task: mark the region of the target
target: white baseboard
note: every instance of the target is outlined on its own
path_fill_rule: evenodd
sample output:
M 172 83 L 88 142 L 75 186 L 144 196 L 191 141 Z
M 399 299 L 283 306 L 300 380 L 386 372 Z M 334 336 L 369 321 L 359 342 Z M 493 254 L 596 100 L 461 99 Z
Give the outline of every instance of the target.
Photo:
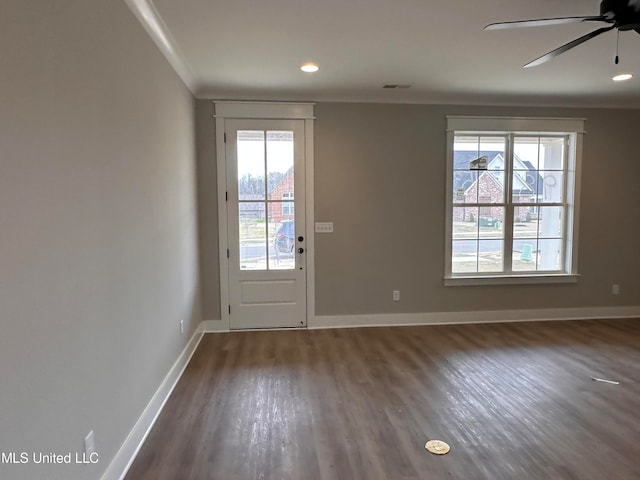
M 308 329 L 372 327 L 391 326 L 434 325 L 481 323 L 519 322 L 528 321 L 548 321 L 592 319 L 640 318 L 640 306 L 624 306 L 620 307 L 565 308 L 551 309 L 478 311 L 393 314 L 318 316 L 308 320 Z
M 393 326 L 465 324 L 480 323 L 493 323 L 537 321 L 585 320 L 596 319 L 640 318 L 640 306 L 618 306 L 616 307 L 588 307 L 545 309 L 441 312 L 383 314 L 343 315 L 320 315 L 308 319 L 307 329 L 347 328 Z M 213 333 L 230 332 L 229 326 L 222 320 L 207 320 L 200 323 L 204 333 Z
M 226 321 L 220 320 L 206 320 L 202 322 L 201 321 L 201 325 L 204 333 L 211 333 L 228 332 L 230 331 L 229 326 Z
M 125 476 L 170 395 L 183 373 L 204 334 L 203 323 L 202 321 L 155 393 L 101 478 L 101 480 L 122 480 Z

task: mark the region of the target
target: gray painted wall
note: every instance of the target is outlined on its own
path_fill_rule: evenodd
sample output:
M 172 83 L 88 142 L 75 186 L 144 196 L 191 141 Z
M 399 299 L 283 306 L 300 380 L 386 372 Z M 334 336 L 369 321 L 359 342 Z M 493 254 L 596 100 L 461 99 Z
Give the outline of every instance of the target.
M 638 305 L 640 259 L 636 241 L 640 233 L 640 203 L 638 199 L 640 168 L 636 126 L 640 124 L 640 111 L 586 109 L 319 103 L 315 110 L 315 221 L 334 221 L 335 234 L 316 235 L 316 314 L 333 315 L 553 308 L 626 305 Z M 587 119 L 584 145 L 579 260 L 580 281 L 577 285 L 454 287 L 443 287 L 445 208 L 445 128 L 447 115 L 485 115 L 578 117 Z M 218 265 L 208 257 L 217 253 L 217 243 L 211 239 L 203 245 L 202 277 L 208 279 L 204 304 L 204 318 L 219 319 Z M 215 145 L 199 137 L 200 148 L 206 151 L 207 169 L 215 157 Z M 212 238 L 215 234 L 214 214 L 208 214 L 200 220 Z M 215 190 L 215 174 L 207 170 L 206 178 L 200 178 L 201 188 Z M 611 283 L 621 284 L 621 296 L 611 296 Z M 392 302 L 393 289 L 401 289 L 401 302 Z M 215 212 L 215 197 L 212 193 L 205 207 Z M 200 109 L 210 108 L 210 101 L 199 100 Z M 207 135 L 213 135 L 211 120 L 207 118 Z M 198 130 L 201 134 L 206 130 L 200 124 Z M 198 168 L 205 168 L 201 157 Z
M 0 425 L 0 452 L 82 452 L 84 436 L 93 428 L 101 461 L 95 466 L 57 465 L 0 465 L 0 479 L 86 480 L 100 477 L 200 322 L 195 171 L 195 101 L 122 1 L 71 0 L 3 0 L 0 18 L 0 90 L 3 96 L 0 111 Z M 185 319 L 186 334 L 180 337 L 179 320 Z
M 220 296 L 218 218 L 216 144 L 215 121 L 213 117 L 215 109 L 212 101 L 198 100 L 196 105 L 197 123 L 196 129 L 198 164 L 197 168 L 198 188 L 199 235 L 201 248 L 200 253 L 200 269 L 202 292 L 202 304 L 203 318 L 209 320 L 220 319 Z
M 83 436 L 93 428 L 101 461 L 97 466 L 0 466 L 0 479 L 76 479 L 99 478 L 200 321 L 200 281 L 203 289 L 204 319 L 218 319 L 220 310 L 214 129 L 211 102 L 194 100 L 123 3 L 76 0 L 60 2 L 5 0 L 0 18 L 0 89 L 3 93 L 0 126 L 0 452 L 81 452 Z M 335 234 L 316 236 L 316 302 L 319 315 L 621 305 L 637 304 L 640 259 L 636 247 L 639 234 L 637 184 L 640 174 L 636 140 L 640 111 L 471 107 L 453 106 L 342 104 L 317 105 L 315 175 L 316 220 L 335 222 Z M 588 118 L 584 149 L 582 215 L 580 233 L 580 281 L 578 285 L 443 288 L 445 115 L 484 115 L 578 116 Z M 621 296 L 610 296 L 610 285 L 615 282 L 622 286 Z M 402 290 L 402 302 L 391 302 L 391 289 Z M 184 318 L 188 330 L 180 337 L 178 323 Z M 196 160 L 200 217 L 196 213 Z M 201 272 L 198 276 L 198 237 L 201 243 Z

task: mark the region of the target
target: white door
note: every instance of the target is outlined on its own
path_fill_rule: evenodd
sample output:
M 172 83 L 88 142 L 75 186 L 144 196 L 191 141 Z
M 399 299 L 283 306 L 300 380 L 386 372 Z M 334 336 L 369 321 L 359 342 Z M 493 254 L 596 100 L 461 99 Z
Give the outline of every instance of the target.
M 298 327 L 306 326 L 305 216 L 305 171 L 304 120 L 225 120 L 227 189 L 230 325 L 231 329 Z

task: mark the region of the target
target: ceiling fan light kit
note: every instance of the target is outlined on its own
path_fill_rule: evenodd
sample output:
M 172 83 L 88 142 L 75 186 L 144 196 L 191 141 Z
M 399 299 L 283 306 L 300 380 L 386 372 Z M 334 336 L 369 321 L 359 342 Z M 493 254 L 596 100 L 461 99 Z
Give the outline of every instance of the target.
M 562 24 L 595 22 L 609 24 L 559 47 L 526 64 L 524 68 L 538 66 L 595 37 L 614 29 L 621 31 L 633 30 L 640 34 L 640 0 L 602 0 L 600 4 L 600 16 L 584 16 L 538 19 L 494 23 L 487 25 L 484 29 L 491 30 L 558 25 Z

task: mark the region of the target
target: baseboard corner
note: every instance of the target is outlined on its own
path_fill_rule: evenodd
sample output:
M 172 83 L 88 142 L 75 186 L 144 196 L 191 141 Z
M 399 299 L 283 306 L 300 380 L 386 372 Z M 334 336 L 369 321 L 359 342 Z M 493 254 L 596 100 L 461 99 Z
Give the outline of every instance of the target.
M 168 399 L 201 341 L 204 331 L 203 322 L 201 322 L 156 391 L 124 441 L 102 476 L 100 480 L 123 480 Z

